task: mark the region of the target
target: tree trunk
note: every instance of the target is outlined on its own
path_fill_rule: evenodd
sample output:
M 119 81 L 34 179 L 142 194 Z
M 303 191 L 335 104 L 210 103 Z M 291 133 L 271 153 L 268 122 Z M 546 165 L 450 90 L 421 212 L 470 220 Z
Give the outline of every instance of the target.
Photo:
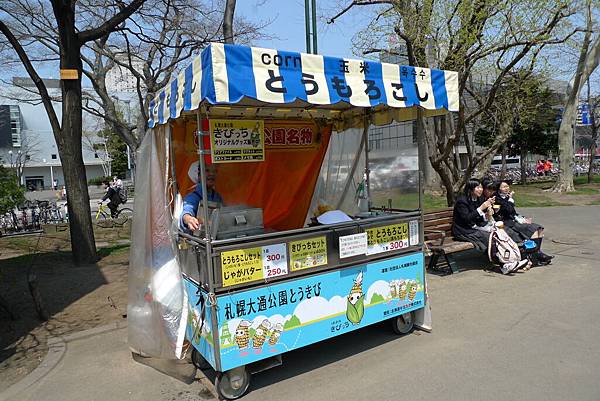
M 521 144 L 520 160 L 521 178 L 521 182 L 522 186 L 527 184 L 526 163 L 527 150 L 523 144 Z
M 439 196 L 442 194 L 442 190 L 440 182 L 440 177 L 431 165 L 429 158 L 429 152 L 425 137 L 426 133 L 426 130 L 431 129 L 429 126 L 429 119 L 422 117 L 414 122 L 417 134 L 417 138 L 419 157 L 419 165 L 423 175 L 423 191 L 428 194 Z
M 577 102 L 568 102 L 563 113 L 562 122 L 558 134 L 558 138 L 560 165 L 559 174 L 557 178 L 557 181 L 552 189 L 552 192 L 574 192 L 573 177 L 573 168 L 574 164 L 573 149 L 573 125 L 576 121 L 576 112 Z M 571 122 L 567 124 L 564 122 Z
M 78 265 L 93 263 L 97 261 L 97 255 L 92 224 L 86 173 L 82 153 L 82 98 L 81 83 L 82 65 L 80 53 L 81 48 L 75 27 L 75 2 L 64 2 L 54 8 L 61 44 L 60 69 L 77 69 L 79 79 L 72 80 L 62 80 L 62 128 L 60 133 L 54 132 L 64 174 L 67 193 L 70 233 L 72 252 L 74 263 Z
M 507 146 L 505 143 L 502 147 L 502 150 L 501 154 L 502 158 L 501 160 L 502 162 L 501 167 L 500 180 L 504 180 L 507 172 L 507 165 L 506 161 L 507 153 Z

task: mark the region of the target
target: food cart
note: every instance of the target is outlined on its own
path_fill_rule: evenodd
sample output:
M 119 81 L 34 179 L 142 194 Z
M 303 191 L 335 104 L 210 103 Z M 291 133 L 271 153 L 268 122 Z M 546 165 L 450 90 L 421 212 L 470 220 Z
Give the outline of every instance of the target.
M 139 154 L 130 274 L 129 337 L 130 347 L 141 354 L 180 357 L 191 343 L 193 364 L 201 368 L 211 366 L 217 373 L 215 386 L 222 399 L 238 399 L 248 390 L 251 373 L 279 364 L 284 353 L 388 319 L 397 333 L 409 333 L 415 324 L 428 330 L 431 324 L 426 289 L 418 148 L 412 125 L 418 114 L 428 117 L 458 110 L 458 75 L 454 72 L 216 43 L 209 46 L 150 102 L 149 132 Z M 197 216 L 202 225 L 193 233 L 181 224 L 182 198 L 197 187 L 201 194 L 209 193 L 208 202 L 200 201 Z M 395 135 L 374 132 L 372 127 L 389 126 L 395 124 Z M 217 175 L 215 188 L 207 180 L 208 171 Z

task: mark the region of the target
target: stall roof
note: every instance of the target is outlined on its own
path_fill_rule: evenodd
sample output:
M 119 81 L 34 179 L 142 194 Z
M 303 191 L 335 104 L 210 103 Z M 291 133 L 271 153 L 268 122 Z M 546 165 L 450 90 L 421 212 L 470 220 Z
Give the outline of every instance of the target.
M 435 114 L 447 111 L 459 111 L 458 72 L 446 71 L 368 61 L 226 44 L 212 43 L 170 82 L 150 103 L 148 126 L 153 127 L 179 117 L 183 113 L 196 110 L 202 106 L 215 107 L 218 115 L 227 115 L 228 106 L 240 106 L 246 110 L 246 115 L 294 116 L 299 117 L 304 112 L 313 117 L 345 118 L 358 115 L 363 108 L 371 108 L 380 114 L 387 114 L 388 118 L 378 119 L 383 123 L 387 120 L 414 119 L 414 108 L 418 106 Z

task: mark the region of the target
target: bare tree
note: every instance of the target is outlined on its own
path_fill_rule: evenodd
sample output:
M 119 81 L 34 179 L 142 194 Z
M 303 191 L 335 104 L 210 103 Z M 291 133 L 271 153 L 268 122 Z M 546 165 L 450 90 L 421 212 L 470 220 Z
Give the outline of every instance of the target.
M 586 0 L 586 27 L 575 74 L 569 83 L 562 119 L 558 134 L 560 166 L 558 178 L 551 192 L 571 192 L 575 191 L 573 180 L 574 156 L 573 142 L 574 128 L 576 123 L 577 109 L 580 90 L 591 74 L 597 67 L 600 61 L 600 34 L 592 41 L 593 25 L 594 27 L 592 4 L 592 0 Z
M 81 55 L 82 48 L 85 44 L 101 39 L 118 27 L 143 4 L 145 0 L 133 0 L 128 4 L 118 0 L 105 9 L 111 14 L 100 21 L 91 18 L 80 10 L 76 0 L 51 0 L 51 14 L 43 11 L 43 3 L 21 1 L 15 2 L 32 10 L 31 14 L 36 17 L 24 22 L 33 25 L 40 20 L 51 21 L 58 33 L 48 45 L 58 48 L 60 68 L 65 72 L 65 77 L 61 80 L 62 102 L 62 121 L 59 120 L 52 106 L 52 101 L 47 89 L 26 49 L 29 42 L 24 38 L 15 36 L 11 25 L 22 25 L 23 21 L 19 21 L 9 15 L 9 7 L 15 4 L 1 5 L 0 10 L 3 14 L 3 19 L 0 23 L 0 30 L 18 56 L 23 66 L 35 84 L 48 115 L 57 145 L 65 177 L 69 215 L 70 230 L 73 260 L 77 264 L 94 263 L 97 259 L 97 255 L 92 226 L 86 175 L 82 153 L 82 95 L 81 82 L 83 66 Z
M 23 178 L 24 170 L 27 165 L 30 161 L 32 155 L 36 153 L 39 149 L 39 141 L 31 136 L 28 136 L 22 139 L 20 150 L 16 159 L 15 165 L 16 173 L 20 183 L 23 184 Z
M 112 160 L 108 147 L 108 139 L 106 134 L 105 123 L 103 119 L 97 119 L 91 129 L 84 129 L 82 138 L 83 142 L 83 147 L 89 151 L 94 152 L 100 160 L 104 176 L 112 176 L 111 164 Z
M 225 13 L 230 20 L 229 27 L 233 26 L 234 9 L 227 4 L 226 12 L 217 10 L 204 0 L 147 0 L 146 4 L 129 20 L 125 22 L 111 35 L 89 44 L 84 57 L 84 72 L 91 82 L 95 93 L 87 93 L 85 109 L 89 112 L 106 119 L 107 124 L 134 150 L 139 146 L 146 131 L 149 103 L 158 91 L 168 84 L 177 70 L 181 68 L 212 41 L 223 41 Z M 130 103 L 136 109 L 134 121 L 119 118 L 119 107 L 106 84 L 107 75 L 111 69 L 119 69 L 133 76 L 136 82 L 134 90 L 135 100 Z M 260 30 L 270 22 L 255 24 L 241 19 L 236 19 L 237 30 L 229 32 L 232 43 L 234 38 L 241 43 L 247 43 L 260 35 Z M 93 13 L 99 10 L 94 8 Z
M 496 100 L 496 96 L 511 71 L 528 64 L 535 65 L 544 46 L 562 43 L 576 32 L 566 29 L 566 20 L 574 12 L 565 1 L 553 1 L 543 2 L 507 0 L 502 1 L 468 0 L 441 3 L 430 0 L 356 0 L 349 3 L 330 19 L 330 23 L 356 6 L 377 6 L 372 23 L 355 40 L 357 50 L 371 49 L 391 34 L 397 35 L 405 44 L 409 65 L 445 69 L 459 72 L 458 86 L 461 105 L 459 112 L 454 116 L 438 117 L 422 121 L 430 163 L 442 180 L 448 204 L 453 204 L 456 193 L 476 170 L 483 171 L 488 168 L 494 154 L 508 138 L 511 131 L 509 121 L 500 122 L 498 136 L 491 146 L 479 153 L 473 148 L 470 134 L 476 130 L 481 120 Z M 452 157 L 462 138 L 467 150 L 467 163 L 462 167 L 458 158 Z M 482 82 L 477 77 L 484 72 L 489 78 L 489 82 Z

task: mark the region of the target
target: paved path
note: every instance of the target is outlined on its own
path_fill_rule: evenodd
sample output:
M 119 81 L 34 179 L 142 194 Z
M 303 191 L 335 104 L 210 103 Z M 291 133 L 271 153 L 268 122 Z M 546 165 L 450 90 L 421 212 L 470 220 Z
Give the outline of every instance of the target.
M 473 268 L 452 276 L 429 276 L 430 293 L 432 298 L 434 330 L 431 334 L 418 332 L 402 337 L 393 335 L 386 324 L 380 324 L 286 354 L 283 366 L 255 375 L 249 394 L 244 397 L 244 401 L 306 400 L 385 401 L 413 400 L 502 401 L 513 400 L 544 401 L 595 401 L 600 399 L 600 273 L 600 240 L 597 235 L 600 227 L 600 206 L 530 209 L 526 211 L 546 226 L 548 234 L 543 246 L 547 251 L 558 255 L 554 265 L 509 277 Z M 36 383 L 8 401 L 45 400 L 49 401 L 114 400 L 202 400 L 211 398 L 202 375 L 190 386 L 133 361 L 126 345 L 126 330 L 120 329 L 95 336 L 68 342 L 64 355 L 56 367 Z M 460 258 L 464 267 L 480 265 L 481 258 Z

